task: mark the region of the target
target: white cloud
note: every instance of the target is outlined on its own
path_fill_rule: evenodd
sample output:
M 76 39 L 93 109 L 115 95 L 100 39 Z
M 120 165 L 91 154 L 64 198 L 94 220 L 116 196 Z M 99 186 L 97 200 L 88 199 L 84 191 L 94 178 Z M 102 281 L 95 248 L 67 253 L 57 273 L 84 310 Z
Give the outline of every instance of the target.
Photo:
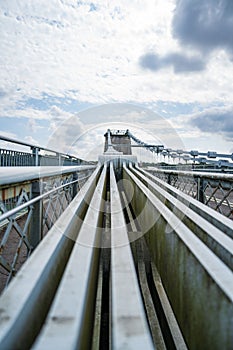
M 57 150 L 64 153 L 73 154 L 74 152 L 74 145 L 83 133 L 84 131 L 83 124 L 80 120 L 77 115 L 70 115 L 67 113 L 62 113 L 62 111 L 57 108 L 53 108 L 51 115 L 51 134 L 49 138 L 47 148 Z
M 14 133 L 10 132 L 0 131 L 0 148 L 1 148 L 9 150 L 13 150 L 25 152 L 30 152 L 29 148 L 26 146 L 19 145 L 6 140 L 2 140 L 2 138 L 1 137 L 9 139 L 17 139 L 17 135 Z M 25 142 L 30 142 L 28 137 L 25 137 Z
M 38 141 L 33 138 L 32 136 L 28 135 L 29 136 L 25 136 L 25 138 L 24 138 L 26 143 L 28 143 L 34 145 L 39 145 Z
M 49 142 L 48 148 L 55 148 L 71 154 L 77 155 L 82 158 L 89 159 L 97 159 L 98 155 L 103 153 L 104 145 L 104 135 L 108 128 L 116 130 L 124 130 L 128 129 L 140 139 L 148 143 L 155 144 L 161 144 L 167 147 L 171 145 L 178 148 L 182 148 L 183 144 L 175 129 L 170 123 L 160 116 L 147 109 L 131 104 L 109 104 L 91 108 L 81 112 L 77 115 L 66 119 L 54 129 Z M 143 150 L 134 150 L 137 154 L 141 154 Z M 95 123 L 93 120 L 95 115 Z
M 231 57 L 233 53 L 233 39 L 232 35 L 233 27 L 233 5 L 232 0 L 196 0 L 195 2 L 192 0 L 180 0 L 177 4 L 174 14 L 173 21 L 173 34 L 183 45 L 196 47 L 197 49 L 206 53 L 221 48 L 229 52 Z
M 160 56 L 155 54 L 150 53 L 143 55 L 140 59 L 140 64 L 142 68 L 157 72 L 158 70 L 169 67 L 173 67 L 174 72 L 177 74 L 182 74 L 190 72 L 198 72 L 202 71 L 206 68 L 205 63 L 202 57 L 195 56 L 191 57 L 184 54 L 176 53 L 178 52 L 172 53 L 172 52 L 164 56 Z
M 172 126 L 182 140 L 186 149 L 190 150 L 193 149 L 197 149 L 202 152 L 213 151 L 228 153 L 232 153 L 233 121 L 233 105 L 228 106 L 214 107 L 210 108 L 206 107 L 201 111 L 189 114 L 182 114 L 173 119 L 169 120 Z
M 46 2 L 22 1 L 19 5 L 16 1 L 1 3 L 1 38 L 0 42 L 2 65 L 1 77 L 3 82 L 2 91 L 9 94 L 13 98 L 9 103 L 26 96 L 36 97 L 40 98 L 43 92 L 49 95 L 65 97 L 71 94 L 81 101 L 88 101 L 93 103 L 135 101 L 142 102 L 151 101 L 155 98 L 165 100 L 175 99 L 183 101 L 192 100 L 203 100 L 202 91 L 208 91 L 204 98 L 229 98 L 225 90 L 220 97 L 218 88 L 212 85 L 213 79 L 209 71 L 191 79 L 184 77 L 177 78 L 172 71 L 159 73 L 156 77 L 141 70 L 138 64 L 138 58 L 150 49 L 165 55 L 170 51 L 174 51 L 178 46 L 171 33 L 171 23 L 174 6 L 174 1 L 119 1 L 117 5 L 100 1 L 96 2 L 97 11 L 90 11 L 91 6 L 90 2 L 53 1 Z M 231 80 L 228 74 L 224 79 L 224 85 L 229 89 Z M 217 80 L 225 70 L 220 64 Z M 208 90 L 202 88 L 203 79 L 205 80 Z
M 1 130 L 0 132 L 0 136 L 2 136 L 8 138 L 15 138 L 16 136 L 16 134 L 11 132 L 6 132 Z
M 183 47 L 183 42 L 173 38 L 173 15 L 178 13 L 178 7 L 175 11 L 176 0 L 120 0 L 116 3 L 99 0 L 95 2 L 70 0 L 35 1 L 31 0 L 7 0 L 0 3 L 0 29 L 1 33 L 0 44 L 0 74 L 1 78 L 0 95 L 0 117 L 23 117 L 32 120 L 28 125 L 33 133 L 38 128 L 38 120 L 49 120 L 51 134 L 58 128 L 58 139 L 53 138 L 54 146 L 61 146 L 63 150 L 73 147 L 74 129 L 79 133 L 98 123 L 111 122 L 114 117 L 123 122 L 126 114 L 117 115 L 111 114 L 105 116 L 90 114 L 87 119 L 75 116 L 73 111 L 67 112 L 50 104 L 42 109 L 38 106 L 34 107 L 27 102 L 31 99 L 41 100 L 45 96 L 64 99 L 69 97 L 76 101 L 97 104 L 116 102 L 132 102 L 150 105 L 159 100 L 171 102 L 205 104 L 210 105 L 215 101 L 227 105 L 232 102 L 232 87 L 233 65 L 225 51 L 215 50 L 214 54 L 203 57 L 203 68 L 207 64 L 206 69 L 199 72 L 178 75 L 173 70 L 178 55 L 171 57 L 171 53 L 179 53 L 178 61 L 182 63 L 182 57 L 197 57 L 198 53 L 195 45 Z M 166 68 L 152 73 L 141 68 L 138 59 L 149 52 L 155 53 L 161 58 L 169 58 L 169 63 Z M 137 113 L 131 116 L 127 114 L 128 120 L 145 124 L 147 128 L 154 123 L 143 120 Z M 190 133 L 190 125 L 186 132 Z M 64 128 L 60 128 L 62 121 Z M 64 123 L 69 120 L 69 124 Z M 87 142 L 91 142 L 91 138 Z
M 230 106 L 222 108 L 213 108 L 196 114 L 191 117 L 190 123 L 201 131 L 218 135 L 221 134 L 224 138 L 232 143 L 233 135 L 233 106 Z
M 20 98 L 31 97 L 41 98 L 43 93 L 53 96 L 66 97 L 70 95 L 80 101 L 86 101 L 94 103 L 135 101 L 142 102 L 148 102 L 158 99 L 162 100 L 199 101 L 218 99 L 230 100 L 229 89 L 231 82 L 229 72 L 219 63 L 214 78 L 220 82 L 224 79 L 223 88 L 220 95 L 218 85 L 213 84 L 212 69 L 200 74 L 193 79 L 185 76 L 179 78 L 170 70 L 153 75 L 141 70 L 138 64 L 138 59 L 149 50 L 157 52 L 164 57 L 171 51 L 175 52 L 178 46 L 172 37 L 171 24 L 175 1 L 162 1 L 152 2 L 148 0 L 142 3 L 138 1 L 120 1 L 117 6 L 111 3 L 95 2 L 96 11 L 90 11 L 91 2 L 61 1 L 55 0 L 47 2 L 41 1 L 36 3 L 30 0 L 21 2 L 7 1 L 0 5 L 2 9 L 1 16 L 1 35 L 0 45 L 3 69 L 1 75 L 3 84 L 1 90 L 3 94 L 7 94 L 10 106 Z M 10 113 L 5 101 L 5 114 Z
M 29 119 L 28 121 L 28 125 L 27 125 L 29 130 L 31 133 L 35 133 L 37 130 L 43 128 L 37 124 L 35 120 L 36 119 Z

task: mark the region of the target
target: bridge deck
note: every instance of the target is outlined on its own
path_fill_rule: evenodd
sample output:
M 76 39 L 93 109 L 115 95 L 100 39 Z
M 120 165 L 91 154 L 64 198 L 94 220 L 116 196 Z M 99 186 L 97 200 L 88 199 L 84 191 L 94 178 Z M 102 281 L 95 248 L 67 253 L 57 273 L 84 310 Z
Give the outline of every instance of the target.
M 233 233 L 232 221 L 226 218 L 200 203 L 176 190 L 169 185 L 137 167 L 125 164 L 122 169 L 116 168 L 111 163 L 103 166 L 99 165 L 13 280 L 0 298 L 0 349 L 20 349 L 24 348 L 43 349 L 101 349 L 105 348 L 122 349 L 158 348 L 195 349 L 205 348 L 218 349 L 231 349 L 233 342 L 233 280 L 232 265 L 233 245 L 232 241 Z

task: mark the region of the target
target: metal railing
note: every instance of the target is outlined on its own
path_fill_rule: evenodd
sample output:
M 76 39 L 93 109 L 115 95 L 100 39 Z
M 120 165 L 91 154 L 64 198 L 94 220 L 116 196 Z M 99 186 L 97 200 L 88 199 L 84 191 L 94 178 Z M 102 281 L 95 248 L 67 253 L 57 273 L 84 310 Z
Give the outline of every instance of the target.
M 170 186 L 149 173 L 133 166 L 124 168 L 123 177 L 126 181 L 127 193 L 134 193 L 130 204 L 134 210 L 134 214 L 142 230 L 154 263 L 157 269 L 182 332 L 189 349 L 198 349 L 203 347 L 207 348 L 221 349 L 222 345 L 227 349 L 231 349 L 232 333 L 231 319 L 233 310 L 233 267 L 232 263 L 233 253 L 233 232 L 232 221 Z M 144 254 L 144 262 L 148 259 Z M 207 332 L 203 325 L 207 325 Z
M 172 170 L 160 169 L 149 167 L 148 171 L 160 179 L 179 190 L 187 194 L 217 211 L 231 219 L 233 219 L 233 174 L 228 174 L 209 172 L 187 171 Z
M 117 163 L 111 162 L 98 166 L 70 204 L 4 292 L 0 298 L 1 319 L 0 338 L 0 347 L 4 349 L 25 348 L 37 350 L 52 349 L 85 349 L 122 348 L 137 349 L 170 348 L 182 350 L 207 348 L 208 349 L 232 349 L 233 279 L 233 234 L 232 221 L 138 167 L 124 164 L 120 170 Z
M 83 184 L 88 178 L 94 169 L 92 166 L 81 166 L 77 167 L 49 168 L 43 167 L 39 172 L 37 167 L 27 169 L 26 173 L 22 173 L 22 169 L 14 168 L 14 172 L 4 169 L 4 176 L 1 177 L 0 186 L 0 269 L 1 279 L 0 291 L 7 285 L 38 244 L 54 224 L 75 196 Z
M 74 156 L 39 146 L 2 136 L 0 136 L 0 141 L 7 143 L 7 148 L 0 148 L 0 166 L 65 166 L 85 164 L 91 164 L 91 162 L 88 162 Z M 25 151 L 12 150 L 9 148 L 9 144 L 14 144 L 21 147 L 25 147 Z
M 31 166 L 35 165 L 35 160 L 32 154 L 25 152 L 16 151 L 3 149 L 0 149 L 0 166 Z

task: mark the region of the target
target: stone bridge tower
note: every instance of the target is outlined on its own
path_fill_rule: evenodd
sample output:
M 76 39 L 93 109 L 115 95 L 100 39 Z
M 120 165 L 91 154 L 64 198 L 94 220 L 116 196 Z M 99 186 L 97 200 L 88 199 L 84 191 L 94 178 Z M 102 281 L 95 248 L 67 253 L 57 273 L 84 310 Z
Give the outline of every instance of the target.
M 113 147 L 116 151 L 120 152 L 125 155 L 132 155 L 131 142 L 130 136 L 128 134 L 128 130 L 110 130 L 110 133 L 111 143 Z M 104 152 L 106 152 L 108 148 L 108 132 L 106 132 L 104 136 L 105 136 L 105 141 Z

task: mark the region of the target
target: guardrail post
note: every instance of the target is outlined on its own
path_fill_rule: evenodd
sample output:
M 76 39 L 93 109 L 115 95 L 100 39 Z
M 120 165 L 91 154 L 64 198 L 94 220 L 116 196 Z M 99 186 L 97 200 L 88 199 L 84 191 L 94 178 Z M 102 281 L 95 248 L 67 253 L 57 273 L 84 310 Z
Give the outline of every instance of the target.
M 171 184 L 171 174 L 169 172 L 167 179 L 167 182 L 170 186 Z
M 74 198 L 77 194 L 78 190 L 77 192 L 78 184 L 78 182 L 77 182 L 73 184 L 73 188 L 72 199 L 74 199 Z M 77 172 L 73 174 L 73 181 L 79 180 L 78 179 L 78 172 Z
M 201 202 L 202 203 L 204 203 L 204 181 L 202 177 L 198 177 L 197 182 L 197 200 Z
M 42 200 L 41 200 L 34 203 L 33 206 L 34 207 L 31 220 L 29 232 L 29 241 L 33 249 L 35 249 L 35 248 L 41 240 L 42 238 Z M 31 193 L 32 199 L 40 195 L 40 183 L 41 182 L 37 181 L 32 183 L 32 188 Z
M 34 160 L 34 164 L 35 166 L 39 166 L 39 148 L 37 147 L 33 147 L 31 148 Z
M 62 158 L 60 153 L 57 153 L 58 161 L 58 165 L 61 166 L 62 164 Z

